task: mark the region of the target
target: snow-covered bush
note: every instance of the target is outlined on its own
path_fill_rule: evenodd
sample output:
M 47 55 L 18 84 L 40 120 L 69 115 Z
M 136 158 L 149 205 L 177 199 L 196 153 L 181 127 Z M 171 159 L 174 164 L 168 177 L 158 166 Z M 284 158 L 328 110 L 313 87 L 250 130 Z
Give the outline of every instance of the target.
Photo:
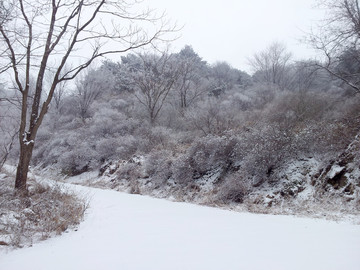
M 102 138 L 97 141 L 96 140 L 95 149 L 98 155 L 97 162 L 102 163 L 108 160 L 127 160 L 136 153 L 138 146 L 138 141 L 132 134 L 127 136 L 116 137 L 106 138 Z
M 216 170 L 218 170 L 224 173 L 233 165 L 233 150 L 236 140 L 232 138 L 209 135 L 205 137 L 195 140 L 185 153 L 177 158 L 173 163 L 172 169 L 175 182 L 183 184 L 186 184 L 200 178 L 209 172 Z
M 103 107 L 99 107 L 97 112 L 94 115 L 92 119 L 87 122 L 88 130 L 88 135 L 95 138 L 104 137 L 109 137 L 122 136 L 134 133 L 135 129 L 139 127 L 140 124 L 138 120 L 128 117 L 122 113 L 106 106 L 107 105 L 102 103 Z
M 87 199 L 80 198 L 73 193 L 58 185 L 52 186 L 44 184 L 40 184 L 32 179 L 30 179 L 28 189 L 28 196 L 24 197 L 13 192 L 13 177 L 2 174 L 0 177 L 0 198 L 1 196 L 0 210 L 1 214 L 0 219 L 0 243 L 7 246 L 16 247 L 30 246 L 34 242 L 46 239 L 56 234 L 60 234 L 70 228 L 79 224 L 82 219 L 88 204 Z
M 194 172 L 194 178 L 200 177 L 206 172 L 219 167 L 226 169 L 231 165 L 233 156 L 233 148 L 236 143 L 236 140 L 223 136 L 221 137 L 209 135 L 194 142 L 187 152 L 190 164 Z
M 123 164 L 121 164 L 121 165 L 117 171 L 117 176 L 119 180 L 134 181 L 141 177 L 142 176 L 139 165 L 133 162 L 127 162 Z
M 59 156 L 57 165 L 61 168 L 63 173 L 67 175 L 76 175 L 84 172 L 90 169 L 96 169 L 99 165 L 99 154 L 95 151 L 94 147 L 87 142 L 81 142 L 83 143 L 78 142 L 75 146 L 74 144 L 69 145 L 69 151 L 63 153 Z
M 243 203 L 244 199 L 249 193 L 250 192 L 252 187 L 246 177 L 244 177 L 244 172 L 240 171 L 230 173 L 224 178 L 223 182 L 220 186 L 219 188 L 219 192 L 217 195 L 217 199 L 226 203 L 228 202 Z
M 52 138 L 48 141 L 40 141 L 36 146 L 36 151 L 34 151 L 33 157 L 33 161 L 36 165 L 40 165 L 44 167 L 51 165 L 56 164 L 60 156 L 65 153 L 68 152 L 69 146 L 68 142 L 64 136 L 57 136 L 53 138 Z
M 275 126 L 266 126 L 259 129 L 253 129 L 247 132 L 240 137 L 235 150 L 237 162 L 248 178 L 252 179 L 254 186 L 258 185 L 266 181 L 276 180 L 276 178 L 272 178 L 272 174 L 274 167 L 280 166 L 289 156 L 293 155 L 292 150 L 291 138 L 282 132 Z
M 146 176 L 151 178 L 152 183 L 153 183 L 158 187 L 163 185 L 171 178 L 172 174 L 171 167 L 172 169 L 172 153 L 169 151 L 163 150 L 159 150 L 161 151 L 152 151 L 146 158 L 144 166 L 145 168 L 145 172 Z
M 96 169 L 105 161 L 121 159 L 125 160 L 131 157 L 143 143 L 141 138 L 134 137 L 132 134 L 138 129 L 140 124 L 138 120 L 126 117 L 123 113 L 117 111 L 110 106 L 100 106 L 100 103 L 93 107 L 94 111 L 93 118 L 84 120 L 74 116 L 70 122 L 68 114 L 60 118 L 57 125 L 53 126 L 52 118 L 47 118 L 48 124 L 43 126 L 43 129 L 39 131 L 39 137 L 34 154 L 34 164 L 37 165 L 47 166 L 53 164 L 67 174 L 73 175 L 91 169 Z M 50 117 L 55 117 L 55 115 L 50 115 Z
M 121 146 L 120 140 L 117 138 L 110 137 L 112 138 L 99 138 L 96 142 L 95 150 L 99 156 L 101 162 L 102 161 L 111 160 L 115 160 L 120 158 L 120 156 L 123 160 L 125 158 L 118 154 L 118 150 Z
M 258 83 L 251 87 L 246 90 L 244 94 L 246 94 L 251 100 L 252 108 L 261 109 L 265 107 L 265 106 L 273 101 L 279 93 L 276 89 L 272 88 L 267 85 L 266 85 Z
M 194 172 L 192 166 L 191 168 L 189 157 L 186 155 L 182 155 L 176 159 L 173 163 L 172 169 L 173 177 L 175 184 L 179 184 L 181 186 L 185 186 L 188 184 L 193 182 L 193 178 Z

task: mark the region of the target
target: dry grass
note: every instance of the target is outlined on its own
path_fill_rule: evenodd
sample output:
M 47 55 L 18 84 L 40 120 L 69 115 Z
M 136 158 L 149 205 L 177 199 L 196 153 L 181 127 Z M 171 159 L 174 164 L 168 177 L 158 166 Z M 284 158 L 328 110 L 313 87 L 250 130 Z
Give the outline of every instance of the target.
M 13 187 L 14 181 L 13 177 L 4 175 L 0 175 L 0 246 L 17 247 L 31 246 L 33 242 L 46 239 L 54 235 L 60 234 L 69 228 L 73 228 L 80 223 L 88 206 L 88 202 L 84 199 L 77 196 L 72 192 L 59 185 L 54 185 L 40 184 L 32 179 L 29 180 L 28 191 L 28 196 L 25 197 L 15 194 Z

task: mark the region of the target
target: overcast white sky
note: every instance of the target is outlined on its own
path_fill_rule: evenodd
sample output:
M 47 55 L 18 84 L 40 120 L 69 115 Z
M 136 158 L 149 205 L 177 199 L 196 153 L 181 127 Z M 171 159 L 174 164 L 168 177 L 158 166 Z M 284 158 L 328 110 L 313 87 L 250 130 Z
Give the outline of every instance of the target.
M 172 50 L 178 51 L 186 44 L 191 45 L 202 58 L 210 63 L 225 60 L 234 67 L 243 70 L 250 71 L 247 65 L 247 58 L 257 52 L 262 50 L 275 41 L 284 43 L 296 58 L 307 58 L 314 55 L 313 51 L 300 41 L 307 31 L 322 17 L 322 13 L 315 8 L 316 0 L 199 0 L 145 0 L 147 5 L 160 11 L 166 10 L 168 17 L 180 25 L 184 25 L 180 38 L 173 43 Z

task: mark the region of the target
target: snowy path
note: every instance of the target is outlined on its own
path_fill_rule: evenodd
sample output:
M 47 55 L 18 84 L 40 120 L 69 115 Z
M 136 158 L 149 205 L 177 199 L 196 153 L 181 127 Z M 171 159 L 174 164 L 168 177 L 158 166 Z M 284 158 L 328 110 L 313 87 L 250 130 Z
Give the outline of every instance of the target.
M 285 216 L 273 216 L 239 213 L 181 203 L 177 203 L 105 190 L 90 189 L 93 197 L 86 219 L 77 230 L 24 249 L 14 251 L 7 254 L 0 253 L 0 270 L 64 270 L 75 270 L 151 269 L 155 270 L 188 269 L 197 269 L 276 270 L 287 269 L 346 270 L 360 270 L 360 226 L 319 220 L 303 219 Z M 75 187 L 80 190 L 89 190 L 83 187 Z

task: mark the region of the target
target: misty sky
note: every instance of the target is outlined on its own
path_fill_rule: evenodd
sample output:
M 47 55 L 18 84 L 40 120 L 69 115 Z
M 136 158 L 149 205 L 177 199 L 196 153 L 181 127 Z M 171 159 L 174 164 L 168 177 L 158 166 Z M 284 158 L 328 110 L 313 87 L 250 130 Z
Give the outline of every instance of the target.
M 316 0 L 258 0 L 254 1 L 244 0 L 210 0 L 206 1 L 184 0 L 146 0 L 145 4 L 160 11 L 166 10 L 168 17 L 184 27 L 181 33 L 182 37 L 172 44 L 172 50 L 177 51 L 187 44 L 192 45 L 195 51 L 209 63 L 213 63 L 217 60 L 225 60 L 238 69 L 250 71 L 246 58 L 265 48 L 271 43 L 275 41 L 284 43 L 297 59 L 308 58 L 314 55 L 313 51 L 300 40 L 322 16 L 321 10 L 315 8 Z

